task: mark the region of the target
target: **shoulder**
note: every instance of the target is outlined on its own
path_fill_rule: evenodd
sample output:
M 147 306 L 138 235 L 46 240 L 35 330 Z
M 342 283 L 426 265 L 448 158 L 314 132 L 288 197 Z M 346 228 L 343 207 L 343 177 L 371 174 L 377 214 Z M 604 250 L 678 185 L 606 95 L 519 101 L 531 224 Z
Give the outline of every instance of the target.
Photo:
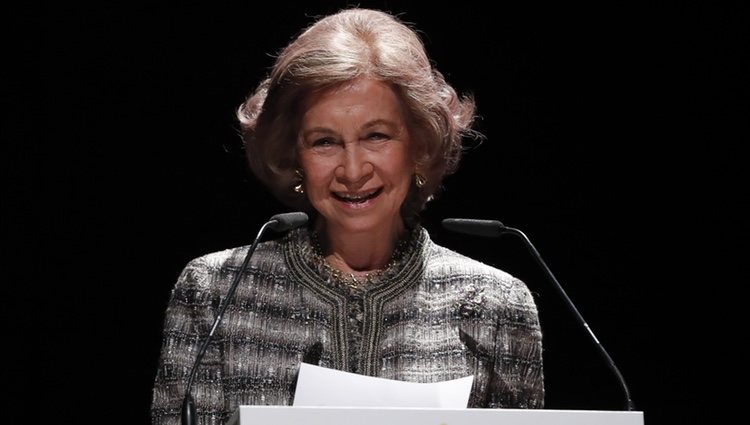
M 507 302 L 525 304 L 534 304 L 533 298 L 526 284 L 521 280 L 508 272 L 475 259 L 430 241 L 429 245 L 426 272 L 428 279 L 434 282 L 439 281 L 456 287 L 460 287 L 463 291 L 478 292 L 490 297 Z
M 247 255 L 251 249 L 251 245 L 244 245 L 207 253 L 192 259 L 184 266 L 179 277 L 179 284 L 183 286 L 191 286 L 197 289 L 211 286 L 214 277 L 226 277 L 235 274 L 240 271 Z M 246 268 L 246 272 L 256 272 L 284 266 L 282 247 L 286 238 L 279 238 L 262 242 L 257 245 Z
M 451 275 L 460 276 L 468 278 L 472 277 L 477 278 L 488 278 L 505 283 L 509 283 L 517 279 L 506 271 L 497 268 L 443 246 L 430 241 L 428 253 L 428 270 L 433 273 L 440 275 Z

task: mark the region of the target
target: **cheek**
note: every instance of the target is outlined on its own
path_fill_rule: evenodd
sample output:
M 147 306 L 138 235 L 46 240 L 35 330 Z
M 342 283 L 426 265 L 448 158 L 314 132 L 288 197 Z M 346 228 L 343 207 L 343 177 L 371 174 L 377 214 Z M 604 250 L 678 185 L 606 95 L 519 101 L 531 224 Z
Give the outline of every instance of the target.
M 305 182 L 308 183 L 321 180 L 327 172 L 326 167 L 318 161 L 313 160 L 310 156 L 303 153 L 299 155 L 299 165 L 302 170 L 304 177 Z
M 303 167 L 305 183 L 309 191 L 328 191 L 328 187 L 333 175 L 332 170 L 323 167 L 315 166 Z
M 390 177 L 390 182 L 397 197 L 405 199 L 408 195 L 410 187 L 412 180 L 412 174 L 408 168 L 401 167 L 397 170 L 391 170 Z
M 407 187 L 411 180 L 416 170 L 416 165 L 412 159 L 408 155 L 404 155 L 399 170 L 402 179 L 406 181 Z

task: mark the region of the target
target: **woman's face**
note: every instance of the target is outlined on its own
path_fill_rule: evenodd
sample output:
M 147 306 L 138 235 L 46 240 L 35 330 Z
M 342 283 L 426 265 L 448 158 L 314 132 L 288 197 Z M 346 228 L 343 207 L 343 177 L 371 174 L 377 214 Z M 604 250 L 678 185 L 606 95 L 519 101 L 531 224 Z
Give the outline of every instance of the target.
M 304 188 L 310 202 L 325 220 L 328 228 L 346 232 L 377 232 L 385 236 L 401 228 L 400 208 L 408 193 L 416 167 L 410 156 L 410 138 L 405 113 L 394 90 L 387 84 L 372 79 L 358 79 L 348 84 L 330 89 L 310 97 L 304 106 L 298 140 L 299 161 L 304 173 Z

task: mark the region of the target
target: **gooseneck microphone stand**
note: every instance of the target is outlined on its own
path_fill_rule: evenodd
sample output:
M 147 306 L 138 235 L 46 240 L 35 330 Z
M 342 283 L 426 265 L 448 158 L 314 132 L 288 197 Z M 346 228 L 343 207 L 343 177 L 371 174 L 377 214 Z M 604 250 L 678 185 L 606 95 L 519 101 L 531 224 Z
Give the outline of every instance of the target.
M 457 232 L 486 237 L 498 237 L 504 234 L 511 234 L 520 238 L 537 263 L 542 269 L 577 320 L 585 329 L 609 367 L 615 375 L 623 391 L 626 401 L 624 410 L 631 411 L 635 410 L 635 406 L 624 378 L 611 357 L 595 335 L 561 285 L 546 264 L 537 250 L 526 235 L 518 229 L 503 225 L 500 221 L 492 220 L 450 218 L 443 220 L 442 224 L 446 229 Z
M 191 393 L 192 384 L 199 366 L 211 340 L 222 319 L 227 308 L 236 291 L 239 282 L 242 277 L 251 257 L 263 235 L 268 229 L 281 232 L 306 224 L 308 217 L 305 213 L 299 212 L 279 214 L 274 216 L 262 226 L 252 244 L 248 250 L 241 267 L 235 275 L 232 283 L 220 307 L 219 311 L 207 336 L 203 342 L 197 355 L 186 385 L 181 411 L 181 425 L 195 425 L 197 421 L 195 403 Z

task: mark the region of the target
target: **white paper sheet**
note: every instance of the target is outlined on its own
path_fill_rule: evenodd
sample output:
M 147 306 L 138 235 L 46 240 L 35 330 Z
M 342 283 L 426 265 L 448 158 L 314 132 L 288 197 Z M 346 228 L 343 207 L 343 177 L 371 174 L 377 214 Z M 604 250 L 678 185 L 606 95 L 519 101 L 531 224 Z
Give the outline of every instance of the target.
M 367 376 L 301 363 L 293 405 L 298 406 L 359 407 L 410 407 L 462 409 L 467 407 L 471 388 L 473 383 L 473 376 L 434 383 L 414 383 Z

